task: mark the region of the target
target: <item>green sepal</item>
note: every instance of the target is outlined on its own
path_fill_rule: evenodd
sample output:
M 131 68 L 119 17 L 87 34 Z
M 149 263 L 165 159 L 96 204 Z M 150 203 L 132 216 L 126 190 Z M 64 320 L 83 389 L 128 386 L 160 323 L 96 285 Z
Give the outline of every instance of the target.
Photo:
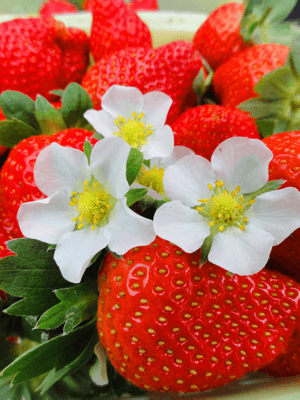
M 208 262 L 208 256 L 212 246 L 214 236 L 212 233 L 210 236 L 206 237 L 201 247 L 201 257 L 200 266 L 202 266 L 207 260 Z
M 150 162 L 150 158 L 149 160 L 145 160 L 144 158 L 143 163 L 143 164 L 149 168 L 149 170 L 151 165 Z
M 50 102 L 43 97 L 37 94 L 36 101 L 36 116 L 38 120 L 43 135 L 51 135 L 59 132 L 67 128 L 63 118 L 60 112 L 52 106 Z
M 83 87 L 76 83 L 70 83 L 65 90 L 62 99 L 62 115 L 67 127 L 74 127 L 88 129 L 90 128 L 90 125 L 83 115 L 86 111 L 93 108 L 93 104 L 91 99 L 88 93 Z
M 296 78 L 300 78 L 300 45 L 299 40 L 300 34 L 297 39 L 293 41 L 291 48 L 291 50 L 288 55 L 285 63 L 285 67 L 289 69 Z
M 206 75 L 205 77 L 205 69 L 202 67 L 193 82 L 193 90 L 194 92 L 197 96 L 197 104 L 201 104 L 203 98 L 207 92 L 211 85 L 212 80 L 213 76 L 213 72 L 209 67 L 207 64 L 208 73 L 207 77 Z
M 135 189 L 131 189 L 127 192 L 126 196 L 127 200 L 127 206 L 129 207 L 141 199 L 147 194 L 148 190 L 148 188 L 137 188 Z
M 278 114 L 283 112 L 286 106 L 286 99 L 280 99 L 272 101 L 267 100 L 262 98 L 252 98 L 240 104 L 236 107 L 243 110 L 243 111 L 251 113 L 251 118 L 260 118 L 265 119 L 276 118 Z
M 261 78 L 254 88 L 255 92 L 267 100 L 279 100 L 287 97 L 297 82 L 295 78 L 290 69 L 284 66 L 272 71 Z
M 33 136 L 39 135 L 39 132 L 30 126 L 26 124 L 20 120 L 14 119 L 6 120 L 0 122 L 0 145 L 11 148 L 18 144 L 21 140 L 26 139 Z
M 262 137 L 265 138 L 273 135 L 275 123 L 275 121 L 271 119 L 260 119 L 262 120 L 256 119 L 255 121 L 258 129 Z
M 116 258 L 119 259 L 123 259 L 123 255 L 120 255 L 112 251 L 109 252 Z
M 21 121 L 25 124 L 30 126 L 33 129 L 37 131 L 36 135 L 38 135 L 41 130 L 35 114 L 35 102 L 31 98 L 24 94 L 20 92 L 8 90 L 2 93 L 0 99 L 0 106 L 3 113 L 8 120 L 13 119 Z
M 97 140 L 101 140 L 105 137 L 103 135 L 98 132 L 95 132 L 93 136 L 92 137 Z
M 49 292 L 46 289 L 44 295 L 37 298 L 36 296 L 26 297 L 14 303 L 8 308 L 4 312 L 11 315 L 20 316 L 37 316 L 42 314 L 51 307 L 58 303 L 58 300 L 53 292 Z
M 48 372 L 54 369 L 58 371 L 76 360 L 82 353 L 90 341 L 95 331 L 94 321 L 76 329 L 67 335 L 61 335 L 40 344 L 24 353 L 3 370 L 0 375 L 0 379 L 4 379 L 9 377 L 15 375 L 12 382 L 14 384 L 25 382 L 35 377 Z
M 126 178 L 127 180 L 129 185 L 130 185 L 134 182 L 138 175 L 142 167 L 143 161 L 143 156 L 141 152 L 137 149 L 133 148 L 131 148 L 129 154 L 126 165 Z
M 90 159 L 92 151 L 92 146 L 90 142 L 89 143 L 88 139 L 85 139 L 84 146 L 84 152 L 88 160 L 88 165 L 90 165 Z
M 11 385 L 11 384 L 10 380 L 7 384 L 1 387 L 0 385 L 0 399 L 11 400 L 15 400 L 19 399 L 26 400 L 34 400 L 32 396 L 31 397 L 31 392 L 29 388 L 29 383 L 21 383 L 17 385 Z
M 64 91 L 63 89 L 55 89 L 57 90 L 52 90 L 48 92 L 51 94 L 53 94 L 60 97 L 61 98 L 63 97 Z
M 275 122 L 273 130 L 273 134 L 275 134 L 285 132 L 291 131 L 289 122 L 285 120 L 279 120 Z
M 247 202 L 264 193 L 265 193 L 277 190 L 287 181 L 283 180 L 275 180 L 273 181 L 269 181 L 260 189 L 252 193 L 246 194 L 243 195 L 245 202 Z

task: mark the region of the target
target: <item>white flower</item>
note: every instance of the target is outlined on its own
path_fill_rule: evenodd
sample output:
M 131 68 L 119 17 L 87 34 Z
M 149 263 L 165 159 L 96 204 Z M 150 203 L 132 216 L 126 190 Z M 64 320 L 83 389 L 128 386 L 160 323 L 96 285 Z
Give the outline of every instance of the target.
M 54 259 L 58 265 L 64 278 L 74 283 L 80 282 L 83 274 L 95 254 L 108 245 L 110 250 L 119 254 L 123 254 L 133 247 L 150 244 L 155 238 L 152 221 L 139 216 L 127 207 L 125 194 L 130 190 L 126 178 L 126 164 L 130 147 L 125 141 L 116 137 L 98 141 L 92 150 L 89 165 L 85 154 L 77 149 L 63 147 L 54 143 L 43 150 L 37 157 L 34 173 L 36 183 L 39 189 L 48 197 L 42 200 L 25 203 L 20 206 L 17 217 L 22 233 L 27 237 L 56 245 Z
M 172 103 L 172 99 L 164 93 L 155 91 L 143 95 L 137 88 L 114 85 L 107 90 L 102 99 L 102 110 L 89 110 L 85 112 L 84 116 L 97 132 L 101 133 L 106 138 L 115 135 L 119 136 L 133 147 L 139 149 L 143 154 L 145 159 L 149 159 L 153 157 L 166 157 L 170 155 L 174 146 L 174 137 L 171 127 L 165 124 L 168 112 Z
M 165 196 L 163 185 L 163 178 L 166 168 L 173 164 L 180 159 L 188 155 L 195 154 L 192 150 L 184 146 L 175 146 L 171 154 L 167 157 L 162 158 L 160 157 L 150 158 L 150 168 L 144 165 L 143 165 L 141 170 L 137 178 L 135 183 L 132 184 L 131 188 L 149 188 L 147 194 L 151 196 L 157 200 L 162 200 Z
M 300 227 L 300 192 L 294 188 L 286 188 L 264 193 L 251 200 L 247 201 L 247 195 L 260 189 L 268 182 L 268 165 L 273 156 L 271 151 L 260 140 L 235 137 L 222 142 L 212 154 L 211 163 L 204 158 L 196 155 L 184 157 L 165 171 L 164 182 L 165 193 L 172 201 L 164 204 L 157 210 L 154 216 L 154 229 L 157 235 L 174 243 L 190 254 L 202 246 L 205 239 L 209 236 L 213 237 L 211 249 L 208 255 L 208 260 L 231 272 L 241 275 L 248 275 L 256 273 L 262 269 L 266 264 L 273 245 L 278 245 L 296 229 Z

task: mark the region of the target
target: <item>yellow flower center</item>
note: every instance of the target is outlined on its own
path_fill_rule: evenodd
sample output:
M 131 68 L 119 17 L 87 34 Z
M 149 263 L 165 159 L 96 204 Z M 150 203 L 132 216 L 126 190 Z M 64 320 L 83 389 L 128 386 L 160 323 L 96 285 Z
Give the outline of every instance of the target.
M 156 165 L 153 169 L 146 170 L 144 166 L 142 166 L 142 168 L 137 178 L 137 182 L 143 186 L 151 188 L 161 195 L 165 194 L 163 184 L 164 169 L 162 168 L 158 169 Z
M 146 125 L 141 121 L 144 116 L 143 112 L 137 115 L 134 111 L 132 114 L 132 119 L 127 120 L 120 116 L 114 121 L 117 126 L 119 130 L 113 133 L 122 138 L 132 147 L 139 149 L 139 150 L 146 144 L 149 137 L 153 132 L 153 125 Z
M 92 176 L 90 180 L 83 183 L 82 192 L 71 191 L 72 196 L 69 204 L 73 207 L 76 215 L 72 220 L 75 222 L 75 229 L 81 229 L 90 227 L 93 231 L 97 227 L 105 226 L 108 222 L 110 213 L 115 206 L 116 200 L 113 196 L 106 192 L 101 184 Z
M 245 200 L 240 192 L 240 188 L 239 186 L 229 194 L 227 190 L 223 188 L 225 184 L 221 181 L 216 181 L 216 185 L 215 187 L 211 184 L 207 185 L 213 194 L 209 199 L 199 199 L 198 201 L 202 203 L 201 206 L 197 206 L 196 209 L 200 214 L 209 220 L 209 225 L 213 234 L 225 231 L 230 226 L 235 226 L 244 231 L 245 231 L 248 220 L 245 216 L 245 211 L 255 202 L 255 198 L 245 203 Z

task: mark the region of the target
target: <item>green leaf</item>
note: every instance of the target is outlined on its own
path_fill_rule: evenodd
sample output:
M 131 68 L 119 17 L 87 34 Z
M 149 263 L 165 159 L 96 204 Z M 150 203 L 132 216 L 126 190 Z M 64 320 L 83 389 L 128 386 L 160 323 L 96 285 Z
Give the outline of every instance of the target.
M 264 0 L 264 5 L 267 9 L 268 7 L 272 8 L 272 10 L 269 15 L 268 20 L 272 22 L 280 22 L 286 19 L 297 3 L 297 0 Z
M 105 137 L 101 134 L 97 132 L 95 132 L 93 136 L 94 139 L 100 140 L 104 138 Z
M 76 360 L 82 353 L 90 341 L 95 331 L 94 321 L 76 329 L 67 335 L 61 335 L 47 341 L 38 345 L 32 349 L 28 350 L 15 360 L 1 372 L 1 380 L 14 375 L 13 384 L 21 383 L 55 369 L 58 371 Z
M 127 206 L 129 207 L 133 204 L 139 200 L 147 194 L 148 190 L 147 188 L 138 188 L 136 189 L 130 189 L 126 195 L 127 201 Z
M 41 391 L 41 394 L 44 394 L 54 383 L 68 375 L 79 368 L 83 365 L 93 356 L 94 352 L 94 348 L 99 339 L 96 331 L 91 337 L 90 341 L 88 342 L 85 348 L 83 348 L 81 354 L 69 364 L 58 370 L 55 368 L 51 370 L 41 384 L 37 389 Z
M 266 100 L 262 98 L 253 98 L 239 104 L 237 108 L 238 108 L 250 113 L 252 118 L 259 118 L 266 119 L 275 118 L 282 113 L 286 106 L 286 99 L 281 99 L 272 101 Z
M 258 129 L 262 137 L 265 138 L 273 135 L 274 128 L 275 124 L 275 121 L 271 119 L 264 119 L 262 120 L 256 119 L 256 122 L 255 120 Z
M 90 158 L 92 150 L 92 146 L 90 142 L 86 139 L 85 138 L 84 147 L 84 152 L 88 160 L 88 164 L 90 165 Z
M 64 334 L 67 334 L 83 321 L 94 316 L 97 311 L 98 292 L 97 281 L 86 281 L 78 285 L 67 288 L 56 290 L 55 293 L 58 298 L 61 302 L 48 310 L 41 316 L 35 328 L 36 329 L 53 329 L 61 325 L 65 322 L 64 329 Z
M 214 235 L 211 234 L 210 236 L 206 237 L 201 247 L 201 257 L 200 266 L 202 266 L 207 260 L 208 262 L 208 255 L 210 251 L 212 246 L 213 240 Z
M 296 78 L 300 78 L 300 48 L 299 37 L 295 40 L 294 40 L 290 51 L 285 64 L 285 67 L 289 68 L 293 73 Z
M 10 120 L 5 120 L 0 122 L 0 144 L 6 147 L 12 148 L 22 140 L 34 136 L 41 134 L 36 130 L 30 126 L 19 120 L 12 119 Z
M 129 154 L 129 155 L 126 166 L 126 177 L 129 185 L 131 185 L 134 181 L 138 175 L 142 167 L 143 160 L 143 156 L 141 152 L 135 148 L 131 148 Z
M 295 78 L 289 68 L 285 67 L 281 67 L 267 74 L 256 84 L 254 88 L 255 92 L 265 99 L 270 100 L 276 100 L 284 98 L 288 96 L 292 92 L 294 87 L 297 83 Z
M 5 311 L 7 314 L 19 316 L 26 315 L 31 315 L 37 316 L 42 314 L 51 307 L 58 303 L 58 301 L 54 293 L 49 291 L 45 291 L 44 295 L 38 297 L 38 302 L 36 296 L 28 297 L 14 303 L 8 308 Z
M 86 111 L 93 108 L 93 104 L 91 99 L 87 91 L 83 87 L 76 83 L 70 83 L 65 90 L 62 100 L 62 115 L 67 127 L 72 127 L 85 128 L 90 125 L 87 120 L 82 116 Z
M 62 89 L 58 89 L 56 90 L 52 90 L 48 93 L 53 94 L 59 96 L 61 98 L 62 98 L 64 94 L 64 90 Z
M 264 193 L 273 191 L 278 189 L 287 181 L 281 180 L 276 180 L 272 181 L 269 181 L 260 189 L 252 193 L 243 195 L 244 198 L 246 202 Z
M 4 115 L 8 119 L 14 119 L 22 121 L 24 124 L 28 125 L 39 133 L 40 133 L 40 127 L 35 115 L 35 102 L 31 98 L 24 94 L 16 91 L 7 90 L 2 93 L 0 99 L 0 106 Z
M 211 69 L 209 72 L 208 76 L 205 76 L 205 69 L 201 68 L 193 83 L 193 90 L 195 94 L 196 94 L 198 98 L 198 102 L 200 103 L 202 98 L 203 98 L 206 93 L 211 85 L 213 75 L 213 71 Z
M 266 26 L 265 25 L 257 28 L 254 39 L 255 43 L 279 43 L 287 46 L 291 46 L 293 39 L 295 35 L 294 31 L 295 29 L 291 23 L 287 22 L 285 23 L 273 23 Z
M 276 121 L 274 126 L 273 133 L 274 134 L 280 133 L 282 132 L 286 132 L 290 130 L 289 127 L 289 121 L 285 120 L 280 120 Z
M 144 158 L 143 163 L 145 165 L 150 169 L 150 164 L 151 166 L 150 161 L 151 160 L 145 160 Z
M 0 399 L 3 400 L 33 400 L 31 394 L 28 383 L 23 383 L 16 385 L 11 386 L 10 382 L 5 385 L 6 386 L 0 387 Z
M 47 135 L 51 135 L 59 132 L 63 130 L 67 127 L 64 121 L 60 112 L 52 106 L 50 102 L 40 95 L 37 95 L 36 102 L 36 115 L 42 130 L 42 134 Z
M 30 298 L 31 300 L 21 301 L 13 306 L 10 312 L 18 312 L 15 310 L 21 310 L 26 315 L 35 315 L 35 312 L 42 312 L 53 306 L 54 302 L 53 290 L 72 285 L 63 278 L 60 271 L 53 258 L 54 254 L 48 251 L 48 244 L 31 239 L 25 238 L 11 240 L 6 244 L 16 255 L 3 258 L 0 261 L 0 288 L 11 295 L 21 297 Z M 34 312 L 29 308 L 34 306 Z

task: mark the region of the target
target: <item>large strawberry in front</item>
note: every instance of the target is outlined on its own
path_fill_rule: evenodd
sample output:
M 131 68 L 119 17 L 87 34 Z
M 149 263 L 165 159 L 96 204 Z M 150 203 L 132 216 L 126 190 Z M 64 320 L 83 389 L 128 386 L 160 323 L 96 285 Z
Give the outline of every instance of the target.
M 99 274 L 99 283 L 98 330 L 100 338 L 114 367 L 129 381 L 144 389 L 169 392 L 195 392 L 221 386 L 242 377 L 245 373 L 259 369 L 266 365 L 285 350 L 299 317 L 300 286 L 294 281 L 279 273 L 272 273 L 266 269 L 253 276 L 232 276 L 221 268 L 208 262 L 200 268 L 200 254 L 196 252 L 191 254 L 184 253 L 180 248 L 158 237 L 151 245 L 132 249 L 119 260 L 109 253 Z
M 184 110 L 188 97 L 193 96 L 192 85 L 194 80 L 202 66 L 202 58 L 198 51 L 194 48 L 193 44 L 185 41 L 177 41 L 160 47 L 156 49 L 148 49 L 143 47 L 137 48 L 126 48 L 102 58 L 94 65 L 89 69 L 82 82 L 82 85 L 91 96 L 95 109 L 100 109 L 102 96 L 113 84 L 136 87 L 144 94 L 151 91 L 159 91 L 163 92 L 171 97 L 173 101 L 168 117 L 167 123 L 169 124 L 175 121 Z

